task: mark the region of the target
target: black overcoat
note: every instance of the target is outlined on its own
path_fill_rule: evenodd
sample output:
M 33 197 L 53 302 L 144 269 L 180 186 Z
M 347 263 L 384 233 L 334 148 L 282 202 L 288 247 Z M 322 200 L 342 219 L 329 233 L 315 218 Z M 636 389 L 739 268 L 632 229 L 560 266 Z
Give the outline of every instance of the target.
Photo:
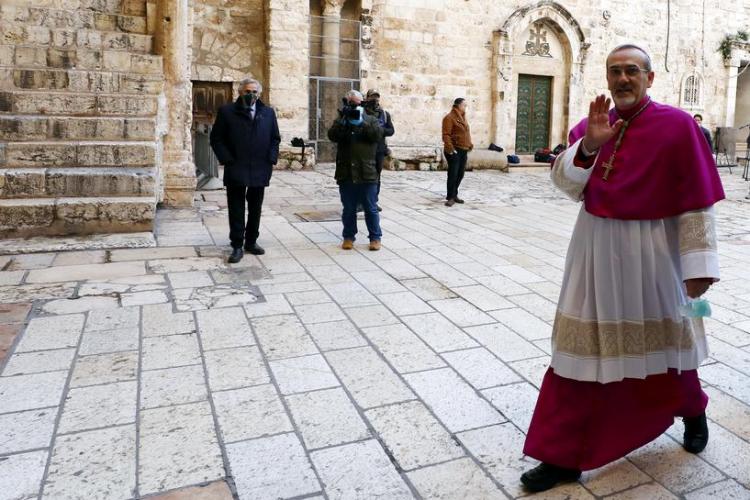
M 254 120 L 250 119 L 248 108 L 240 97 L 235 103 L 227 104 L 219 109 L 210 137 L 211 145 L 220 163 L 224 165 L 224 175 L 223 180 L 225 186 L 238 186 L 257 187 L 268 186 L 271 178 L 273 167 L 278 162 L 279 148 L 281 140 L 276 115 L 272 108 L 257 100 Z

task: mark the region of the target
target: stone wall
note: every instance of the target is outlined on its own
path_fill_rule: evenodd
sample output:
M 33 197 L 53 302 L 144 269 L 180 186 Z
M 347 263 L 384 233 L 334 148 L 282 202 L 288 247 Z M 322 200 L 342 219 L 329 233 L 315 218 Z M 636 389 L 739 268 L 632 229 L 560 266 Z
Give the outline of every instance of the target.
M 475 145 L 482 149 L 494 140 L 511 151 L 515 137 L 515 85 L 519 68 L 525 65 L 524 71 L 532 70 L 537 62 L 533 57 L 518 55 L 518 48 L 527 42 L 524 33 L 535 19 L 548 22 L 558 31 L 552 33 L 564 47 L 570 60 L 565 84 L 555 89 L 571 88 L 569 97 L 555 95 L 556 122 L 552 124 L 552 143 L 563 142 L 568 129 L 582 117 L 595 94 L 607 92 L 603 65 L 608 51 L 618 44 L 631 41 L 644 45 L 652 54 L 656 78 L 651 94 L 657 100 L 678 106 L 684 77 L 695 72 L 703 77 L 703 101 L 689 112 L 702 112 L 708 127 L 724 125 L 727 115 L 728 70 L 716 49 L 724 35 L 749 25 L 747 11 L 742 2 L 705 1 L 699 0 L 671 0 L 669 16 L 666 2 L 618 2 L 611 0 L 540 1 L 536 2 L 477 0 L 374 0 L 363 3 L 370 41 L 363 49 L 363 86 L 380 88 L 384 106 L 392 111 L 397 133 L 390 141 L 392 145 L 418 148 L 440 145 L 440 122 L 455 97 L 462 96 L 469 100 L 468 116 Z M 511 74 L 503 74 L 503 62 L 513 64 Z M 504 28 L 506 35 L 496 33 Z
M 194 24 L 193 56 L 191 70 L 192 80 L 209 81 L 237 81 L 249 75 L 265 83 L 267 77 L 266 36 L 264 0 L 193 0 Z

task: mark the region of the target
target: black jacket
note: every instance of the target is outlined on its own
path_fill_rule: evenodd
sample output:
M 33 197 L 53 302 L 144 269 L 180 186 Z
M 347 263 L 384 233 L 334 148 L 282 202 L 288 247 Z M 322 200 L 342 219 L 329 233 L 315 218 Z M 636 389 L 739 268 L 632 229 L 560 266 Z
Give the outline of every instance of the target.
M 379 178 L 375 162 L 375 155 L 378 144 L 382 138 L 382 130 L 376 118 L 365 113 L 362 125 L 356 126 L 350 124 L 341 118 L 337 119 L 328 131 L 328 138 L 337 144 L 335 179 L 338 184 L 347 183 L 376 183 Z
M 224 186 L 268 187 L 274 166 L 278 161 L 280 138 L 279 128 L 274 110 L 257 99 L 254 120 L 250 119 L 248 108 L 240 97 L 235 103 L 223 105 L 219 110 L 210 137 L 211 145 L 220 163 L 224 165 Z
M 378 142 L 377 153 L 380 154 L 386 154 L 388 148 L 386 138 L 394 135 L 395 129 L 392 122 L 390 113 L 381 108 L 378 108 L 371 111 L 368 110 L 368 114 L 376 118 L 382 130 L 382 139 Z
M 711 150 L 712 152 L 713 150 L 713 142 L 712 140 L 710 131 L 706 128 L 702 126 L 700 126 L 702 132 L 708 143 Z

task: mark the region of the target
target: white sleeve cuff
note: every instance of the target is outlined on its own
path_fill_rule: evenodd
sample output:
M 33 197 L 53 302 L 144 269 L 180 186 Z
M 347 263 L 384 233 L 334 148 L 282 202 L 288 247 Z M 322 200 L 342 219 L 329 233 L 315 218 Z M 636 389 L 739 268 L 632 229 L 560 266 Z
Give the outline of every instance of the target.
M 575 201 L 581 201 L 583 191 L 593 171 L 593 167 L 589 168 L 581 168 L 576 166 L 574 162 L 577 151 L 582 139 L 579 139 L 559 156 L 554 163 L 551 174 L 553 184 Z
M 719 268 L 718 253 L 713 250 L 706 250 L 702 251 L 694 251 L 680 256 L 681 262 L 683 280 L 698 278 L 712 278 L 716 281 L 720 279 Z

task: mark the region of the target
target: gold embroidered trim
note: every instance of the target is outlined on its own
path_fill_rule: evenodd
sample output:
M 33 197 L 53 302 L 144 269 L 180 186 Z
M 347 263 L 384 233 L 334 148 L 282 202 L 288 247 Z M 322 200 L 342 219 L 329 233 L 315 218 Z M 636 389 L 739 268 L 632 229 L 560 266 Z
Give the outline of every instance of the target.
M 690 212 L 680 215 L 678 220 L 679 230 L 679 246 L 681 255 L 696 251 L 717 250 L 716 226 L 714 217 L 711 211 L 704 210 Z
M 555 350 L 577 356 L 584 357 L 612 358 L 630 356 L 641 356 L 648 353 L 665 351 L 671 349 L 691 350 L 694 345 L 691 326 L 688 321 L 678 322 L 669 319 L 657 320 L 646 320 L 642 322 L 628 321 L 615 321 L 602 322 L 591 320 L 583 320 L 563 315 L 558 310 L 554 323 L 552 337 Z

